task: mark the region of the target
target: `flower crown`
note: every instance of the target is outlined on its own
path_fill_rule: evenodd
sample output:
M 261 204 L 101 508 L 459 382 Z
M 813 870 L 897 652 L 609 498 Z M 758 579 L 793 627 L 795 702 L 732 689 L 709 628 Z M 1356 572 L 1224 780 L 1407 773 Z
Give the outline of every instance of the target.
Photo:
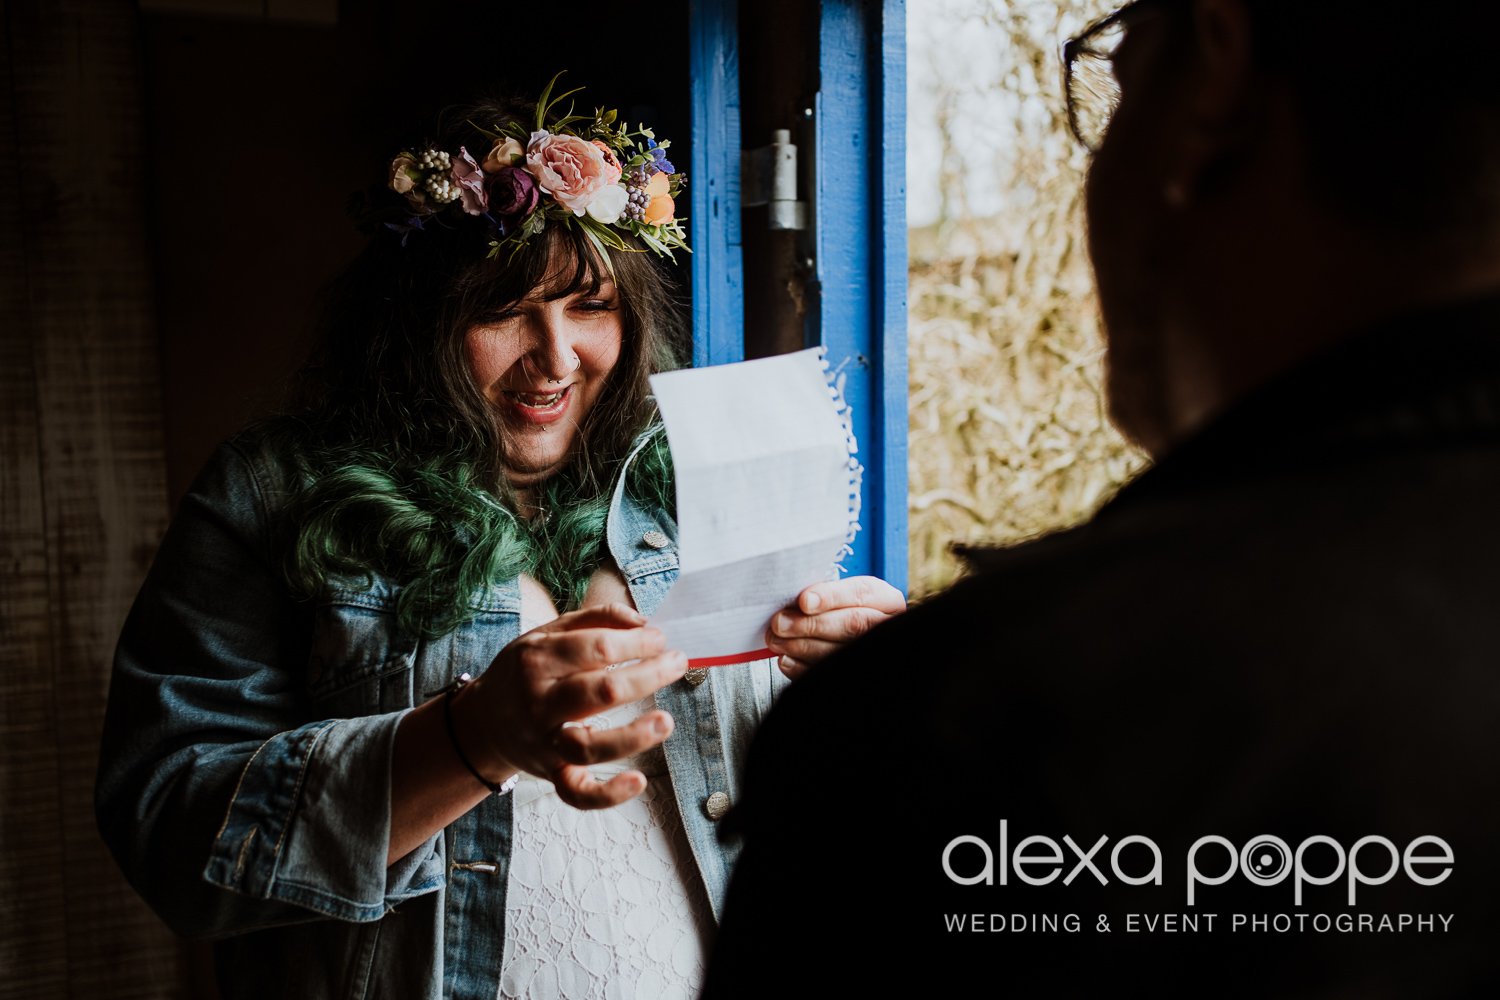
M 560 73 L 549 82 L 537 104 L 535 128 L 529 132 L 522 122 L 512 122 L 493 130 L 470 123 L 494 143 L 480 162 L 461 146 L 455 154 L 436 149 L 399 153 L 391 163 L 389 187 L 405 197 L 410 213 L 403 223 L 385 223 L 405 237 L 441 214 L 454 215 L 455 204 L 466 215 L 484 218 L 493 228 L 489 259 L 509 247 L 512 255 L 553 222 L 579 226 L 598 249 L 636 250 L 624 237 L 630 234 L 655 253 L 673 259 L 674 250 L 688 250 L 686 234 L 675 214 L 675 202 L 687 180 L 666 157 L 669 141 L 657 142 L 652 130 L 617 124 L 617 111 L 597 108 L 592 116 L 573 114 L 572 103 L 560 117 L 548 120 L 554 107 L 583 88 L 551 96 Z

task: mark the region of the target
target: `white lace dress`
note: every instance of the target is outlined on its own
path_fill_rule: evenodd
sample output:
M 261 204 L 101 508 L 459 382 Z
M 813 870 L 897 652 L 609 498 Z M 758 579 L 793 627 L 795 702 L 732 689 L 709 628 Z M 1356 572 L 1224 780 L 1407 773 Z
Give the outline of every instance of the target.
M 644 793 L 618 806 L 601 810 L 577 810 L 559 800 L 551 783 L 525 774 L 513 791 L 514 825 L 506 908 L 505 942 L 499 998 L 593 998 L 659 1000 L 696 997 L 703 977 L 707 942 L 713 924 L 706 894 L 677 811 L 661 747 L 640 755 L 589 769 L 601 777 L 634 766 L 648 777 Z M 623 725 L 654 707 L 650 697 L 586 721 L 597 727 Z

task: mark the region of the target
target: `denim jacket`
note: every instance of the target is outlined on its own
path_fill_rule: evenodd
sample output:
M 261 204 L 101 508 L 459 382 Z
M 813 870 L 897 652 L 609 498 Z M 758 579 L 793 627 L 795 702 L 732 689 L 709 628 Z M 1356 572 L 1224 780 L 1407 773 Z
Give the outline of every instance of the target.
M 180 935 L 214 938 L 224 998 L 282 996 L 494 999 L 502 957 L 512 818 L 510 796 L 492 796 L 396 864 L 386 866 L 392 739 L 404 714 L 465 671 L 478 675 L 519 632 L 520 591 L 514 578 L 473 596 L 474 620 L 437 640 L 413 640 L 394 626 L 395 585 L 380 578 L 333 584 L 314 605 L 293 601 L 279 577 L 270 524 L 285 495 L 285 468 L 256 437 L 243 434 L 220 446 L 181 504 L 124 627 L 115 658 L 97 788 L 99 827 L 130 882 Z M 768 661 L 692 672 L 655 695 L 677 723 L 665 746 L 671 786 L 716 918 L 738 845 L 718 843 L 714 824 L 736 797 L 739 771 L 751 733 L 786 680 Z M 652 613 L 677 575 L 676 526 L 665 513 L 644 509 L 625 494 L 623 472 L 607 517 L 608 547 L 640 611 Z

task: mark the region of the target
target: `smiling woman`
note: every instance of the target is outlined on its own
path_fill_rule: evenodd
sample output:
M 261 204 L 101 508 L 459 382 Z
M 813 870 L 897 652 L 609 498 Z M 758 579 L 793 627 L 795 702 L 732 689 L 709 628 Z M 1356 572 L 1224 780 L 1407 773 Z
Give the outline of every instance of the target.
M 505 474 L 513 487 L 527 487 L 556 473 L 569 459 L 582 427 L 621 354 L 623 331 L 619 314 L 620 297 L 612 280 L 594 275 L 586 287 L 571 291 L 555 272 L 537 289 L 493 319 L 468 329 L 464 348 L 472 374 L 486 399 L 498 410 L 508 432 L 502 445 Z M 557 272 L 567 263 L 558 259 Z
M 97 793 L 100 826 L 132 884 L 182 934 L 213 935 L 224 996 L 691 996 L 737 848 L 715 829 L 737 792 L 739 764 L 754 728 L 788 678 L 905 605 L 897 591 L 869 578 L 814 585 L 766 641 L 788 657 L 686 676 L 686 659 L 645 623 L 678 573 L 671 465 L 647 378 L 676 364 L 683 316 L 658 258 L 684 246 L 672 196 L 682 188 L 664 142 L 605 113 L 559 118 L 542 102 L 487 101 L 450 113 L 433 143 L 395 156 L 387 188 L 368 201 L 369 244 L 329 290 L 320 343 L 283 415 L 245 430 L 220 448 L 183 502 L 119 640 Z

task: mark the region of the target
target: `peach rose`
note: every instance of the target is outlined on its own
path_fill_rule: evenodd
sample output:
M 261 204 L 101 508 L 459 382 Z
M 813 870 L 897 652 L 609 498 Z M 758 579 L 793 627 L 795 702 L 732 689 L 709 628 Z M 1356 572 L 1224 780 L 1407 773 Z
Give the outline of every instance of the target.
M 487 173 L 494 173 L 503 168 L 515 165 L 516 160 L 524 156 L 524 150 L 520 143 L 513 138 L 506 138 L 496 142 L 482 164 L 482 169 Z
M 618 183 L 622 175 L 622 167 L 613 149 L 600 140 L 594 139 L 593 143 L 601 152 L 609 171 L 609 184 Z
M 670 184 L 667 173 L 657 172 L 650 177 L 645 188 L 646 193 L 650 198 L 669 194 Z
M 581 216 L 594 196 L 609 183 L 609 168 L 598 148 L 592 143 L 579 137 L 538 131 L 531 134 L 526 153 L 526 168 L 536 179 L 541 189 L 574 214 Z
M 416 171 L 416 159 L 409 154 L 403 153 L 393 159 L 390 169 L 389 187 L 397 193 L 405 195 L 410 193 L 414 187 L 413 175 Z
M 644 222 L 649 225 L 658 225 L 671 222 L 674 216 L 675 208 L 674 202 L 670 195 L 663 193 L 652 196 L 644 211 Z

